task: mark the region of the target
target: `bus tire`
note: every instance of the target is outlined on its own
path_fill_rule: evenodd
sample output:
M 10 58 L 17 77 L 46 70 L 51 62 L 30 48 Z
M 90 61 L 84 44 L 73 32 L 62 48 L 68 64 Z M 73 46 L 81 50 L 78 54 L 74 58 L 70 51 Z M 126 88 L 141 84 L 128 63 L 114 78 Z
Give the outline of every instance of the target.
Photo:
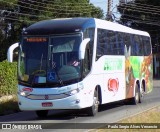
M 47 117 L 48 113 L 48 110 L 40 110 L 36 111 L 36 113 L 39 118 L 43 118 Z
M 138 84 L 136 84 L 135 90 L 135 94 L 133 98 L 132 99 L 132 104 L 136 105 L 141 102 L 141 95 L 140 90 Z
M 140 98 L 139 103 L 142 103 L 144 96 L 145 91 L 145 87 L 143 83 L 142 82 L 140 93 Z
M 91 107 L 87 108 L 87 114 L 90 116 L 95 116 L 97 114 L 99 106 L 99 103 L 98 92 L 96 89 L 94 92 L 93 101 L 93 105 Z

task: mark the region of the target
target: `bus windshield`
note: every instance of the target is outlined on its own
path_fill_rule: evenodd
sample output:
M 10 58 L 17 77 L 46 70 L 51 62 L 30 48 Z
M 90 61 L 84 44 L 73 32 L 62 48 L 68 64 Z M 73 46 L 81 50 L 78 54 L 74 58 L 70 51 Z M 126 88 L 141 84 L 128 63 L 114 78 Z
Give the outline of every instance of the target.
M 80 69 L 81 62 L 78 55 L 79 51 L 79 47 L 82 40 L 81 34 L 77 34 L 75 35 L 56 36 L 50 37 L 23 37 L 22 43 L 20 43 L 19 53 L 18 70 L 18 78 L 20 82 L 23 82 L 29 84 L 33 86 L 45 84 L 61 84 L 68 82 L 74 82 L 81 78 Z

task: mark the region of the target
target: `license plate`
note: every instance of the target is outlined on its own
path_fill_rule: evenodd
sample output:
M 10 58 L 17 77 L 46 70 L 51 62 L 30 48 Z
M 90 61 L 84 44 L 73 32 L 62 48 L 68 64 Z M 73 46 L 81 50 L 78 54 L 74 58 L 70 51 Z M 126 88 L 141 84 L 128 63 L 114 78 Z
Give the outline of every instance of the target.
M 42 107 L 52 107 L 53 106 L 52 102 L 44 102 L 43 104 L 42 102 Z

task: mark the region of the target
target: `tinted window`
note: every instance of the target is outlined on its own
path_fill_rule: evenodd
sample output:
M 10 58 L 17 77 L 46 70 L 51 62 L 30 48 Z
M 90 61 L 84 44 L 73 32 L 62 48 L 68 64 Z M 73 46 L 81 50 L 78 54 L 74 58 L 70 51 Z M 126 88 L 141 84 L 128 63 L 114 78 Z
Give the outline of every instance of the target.
M 117 32 L 117 54 L 120 55 L 124 55 L 124 46 L 123 37 L 123 33 Z
M 107 47 L 105 49 L 105 53 L 103 54 L 108 55 L 116 55 L 117 54 L 116 49 L 117 51 L 116 37 L 116 35 L 114 31 L 107 31 L 107 40 L 105 40 L 109 43 L 107 43 Z
M 134 56 L 138 56 L 140 51 L 138 50 L 140 49 L 139 44 L 140 46 L 139 37 L 137 35 L 133 35 L 133 37 L 131 49 L 131 55 Z
M 104 49 L 107 45 L 107 39 L 106 41 L 107 37 L 107 31 L 103 29 L 98 29 L 97 34 L 97 59 L 103 55 L 104 55 Z
M 93 28 L 89 28 L 85 30 L 84 35 L 84 40 L 86 38 L 90 38 L 89 44 L 90 54 L 90 58 L 92 58 L 93 53 L 93 49 L 94 37 L 95 29 Z
M 123 35 L 123 40 L 124 38 L 123 42 L 124 40 L 124 44 L 127 48 L 128 49 L 130 45 L 131 47 L 131 35 L 126 33 L 122 33 Z
M 143 46 L 144 44 L 142 38 L 142 36 L 139 36 L 139 51 L 138 55 L 141 56 L 145 55 L 144 54 L 144 50 Z
M 148 37 L 143 36 L 142 38 L 144 46 L 144 56 L 146 56 L 150 55 L 151 51 L 150 38 Z
M 101 57 L 103 55 L 124 55 L 124 50 L 123 35 L 122 33 L 112 31 L 103 29 L 98 29 L 97 44 L 97 58 Z
M 149 37 L 146 37 L 138 35 L 128 34 L 129 33 L 116 32 L 108 30 L 102 29 L 98 29 L 97 44 L 97 59 L 103 55 L 124 55 L 124 48 L 127 53 L 130 51 L 129 49 L 131 49 L 131 54 L 133 56 L 138 56 L 149 55 L 151 51 L 150 40 L 149 42 Z
M 144 37 L 142 36 L 137 35 L 133 35 L 133 38 L 131 51 L 131 55 L 136 56 L 142 56 L 146 53 L 143 52 L 146 52 L 145 49 L 147 50 L 147 47 L 144 47 L 144 46 L 146 42 L 144 42 Z M 150 48 L 149 46 L 148 48 Z

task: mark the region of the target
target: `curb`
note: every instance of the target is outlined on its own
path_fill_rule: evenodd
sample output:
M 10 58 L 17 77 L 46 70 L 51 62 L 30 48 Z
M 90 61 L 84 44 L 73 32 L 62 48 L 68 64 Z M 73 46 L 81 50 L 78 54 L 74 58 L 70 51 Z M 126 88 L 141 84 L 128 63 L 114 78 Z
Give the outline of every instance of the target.
M 0 98 L 0 102 L 5 101 L 12 100 L 13 99 L 15 95 L 10 95 L 6 96 L 1 96 Z

